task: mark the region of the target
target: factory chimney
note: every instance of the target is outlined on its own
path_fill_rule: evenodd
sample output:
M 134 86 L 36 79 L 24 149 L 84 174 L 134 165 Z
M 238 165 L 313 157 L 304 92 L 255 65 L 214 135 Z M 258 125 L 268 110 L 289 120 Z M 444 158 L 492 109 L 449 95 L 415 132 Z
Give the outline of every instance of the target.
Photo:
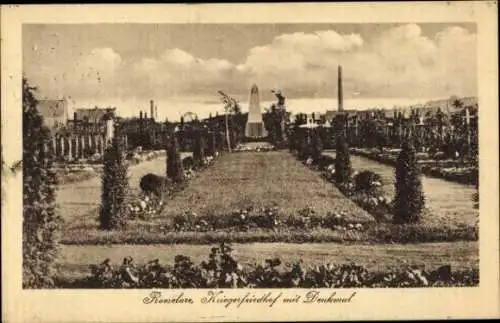
M 338 110 L 339 112 L 343 112 L 343 97 L 342 78 L 342 67 L 340 64 L 338 67 Z
M 150 116 L 153 120 L 155 117 L 155 110 L 154 101 L 152 100 L 150 100 Z

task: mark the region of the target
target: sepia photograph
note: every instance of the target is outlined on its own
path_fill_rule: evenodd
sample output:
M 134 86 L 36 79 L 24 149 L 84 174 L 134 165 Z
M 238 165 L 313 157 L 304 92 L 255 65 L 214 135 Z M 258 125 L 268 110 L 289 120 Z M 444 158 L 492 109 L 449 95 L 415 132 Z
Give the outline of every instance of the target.
M 2 173 L 20 174 L 19 242 L 22 272 L 18 283 L 22 291 L 82 291 L 91 296 L 95 290 L 142 290 L 136 304 L 191 304 L 200 302 L 188 292 L 200 289 L 202 303 L 238 308 L 250 304 L 326 304 L 346 307 L 367 290 L 428 290 L 458 288 L 474 289 L 484 286 L 480 242 L 480 174 L 485 172 L 479 157 L 489 147 L 480 144 L 481 109 L 495 109 L 480 98 L 478 24 L 475 20 L 440 21 L 356 22 L 282 22 L 266 21 L 154 22 L 27 22 L 20 24 L 20 70 L 17 111 L 22 159 L 5 161 L 7 135 L 2 131 Z M 11 189 L 2 183 L 2 201 Z M 304 290 L 287 295 L 270 291 Z M 228 294 L 233 289 L 247 291 L 237 296 Z

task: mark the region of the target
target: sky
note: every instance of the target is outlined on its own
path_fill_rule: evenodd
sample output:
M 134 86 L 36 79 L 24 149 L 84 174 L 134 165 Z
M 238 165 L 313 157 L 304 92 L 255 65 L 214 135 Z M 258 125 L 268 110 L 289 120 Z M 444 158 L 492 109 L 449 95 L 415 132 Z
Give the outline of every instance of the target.
M 274 88 L 282 89 L 292 112 L 309 112 L 336 109 L 337 83 L 337 66 L 341 63 L 343 70 L 344 104 L 345 108 L 367 108 L 371 105 L 383 105 L 389 107 L 455 95 L 462 96 L 477 95 L 476 25 L 471 23 L 423 24 L 402 24 L 67 24 L 23 25 L 23 71 L 29 82 L 38 87 L 38 95 L 43 98 L 68 97 L 75 108 L 99 106 L 117 106 L 120 116 L 138 115 L 140 109 L 148 111 L 149 100 L 155 100 L 160 118 L 178 119 L 183 112 L 192 111 L 202 116 L 223 111 L 216 91 L 222 90 L 240 101 L 245 112 L 252 83 L 258 85 L 264 106 L 268 106 L 274 98 L 270 90 Z

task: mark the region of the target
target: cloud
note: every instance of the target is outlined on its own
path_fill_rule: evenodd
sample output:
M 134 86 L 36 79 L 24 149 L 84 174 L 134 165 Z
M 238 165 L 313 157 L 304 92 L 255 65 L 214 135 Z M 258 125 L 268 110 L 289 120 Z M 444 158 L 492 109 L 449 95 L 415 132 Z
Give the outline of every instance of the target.
M 450 27 L 437 34 L 434 40 L 423 35 L 420 28 L 416 23 L 393 28 L 367 40 L 362 39 L 360 35 L 340 35 L 333 31 L 318 32 L 311 34 L 298 33 L 276 37 L 271 44 L 254 48 L 250 51 L 246 61 L 239 69 L 247 72 L 250 76 L 266 86 L 277 84 L 291 94 L 298 89 L 305 95 L 335 96 L 337 66 L 342 63 L 344 74 L 346 95 L 353 91 L 360 91 L 362 96 L 383 97 L 423 97 L 446 96 L 454 93 L 469 94 L 476 92 L 476 36 L 459 27 Z
M 448 27 L 432 36 L 423 35 L 420 27 L 414 23 L 391 28 L 365 39 L 360 34 L 341 34 L 333 30 L 326 30 L 309 33 L 300 32 L 280 35 L 267 44 L 251 48 L 241 62 L 231 62 L 220 57 L 206 58 L 198 57 L 179 48 L 167 48 L 159 55 L 146 57 L 124 58 L 111 47 L 95 48 L 71 60 L 60 60 L 52 53 L 37 53 L 36 59 L 38 64 L 34 64 L 26 71 L 48 96 L 67 95 L 90 98 L 119 96 L 144 98 L 200 96 L 213 99 L 217 90 L 223 90 L 245 100 L 251 84 L 256 83 L 263 93 L 270 88 L 281 88 L 288 97 L 336 97 L 337 67 L 341 63 L 343 67 L 345 97 L 349 98 L 352 92 L 359 92 L 359 97 L 391 97 L 414 98 L 445 97 L 453 94 L 464 95 L 476 95 L 476 34 L 459 27 Z
M 58 60 L 54 53 L 40 53 L 40 64 L 25 72 L 30 81 L 37 85 L 43 94 L 48 97 L 74 96 L 87 97 L 123 93 L 121 86 L 124 85 L 119 78 L 120 70 L 123 64 L 121 56 L 110 48 L 94 48 L 88 53 L 81 55 L 75 60 L 64 61 Z M 52 61 L 52 65 L 47 63 Z
M 235 65 L 226 60 L 218 59 L 203 59 L 195 57 L 188 53 L 178 48 L 165 50 L 159 57 L 152 57 L 140 59 L 134 63 L 132 67 L 127 73 L 127 78 L 133 80 L 136 85 L 140 87 L 138 90 L 140 96 L 177 95 L 185 95 L 186 93 L 200 91 L 205 93 L 214 92 L 213 87 L 228 85 L 232 80 L 232 76 L 235 70 Z

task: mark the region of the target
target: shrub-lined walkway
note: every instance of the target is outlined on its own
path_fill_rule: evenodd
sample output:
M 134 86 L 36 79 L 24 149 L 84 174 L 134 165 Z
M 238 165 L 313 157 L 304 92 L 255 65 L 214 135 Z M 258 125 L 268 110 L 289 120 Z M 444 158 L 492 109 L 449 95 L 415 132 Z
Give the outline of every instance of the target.
M 479 210 L 474 208 L 474 204 L 472 197 L 476 190 L 473 185 L 460 184 L 440 179 L 422 175 L 423 192 L 426 199 L 426 206 L 431 212 L 431 216 L 427 216 L 422 219 L 423 224 L 445 226 L 449 227 L 464 226 L 473 226 L 479 218 Z M 394 195 L 394 187 L 395 175 L 393 167 L 379 163 L 367 158 L 359 156 L 351 155 L 351 163 L 353 168 L 358 171 L 369 170 L 377 173 L 382 177 L 384 193 L 388 198 L 393 199 Z M 335 157 L 335 152 L 328 151 L 323 154 Z

